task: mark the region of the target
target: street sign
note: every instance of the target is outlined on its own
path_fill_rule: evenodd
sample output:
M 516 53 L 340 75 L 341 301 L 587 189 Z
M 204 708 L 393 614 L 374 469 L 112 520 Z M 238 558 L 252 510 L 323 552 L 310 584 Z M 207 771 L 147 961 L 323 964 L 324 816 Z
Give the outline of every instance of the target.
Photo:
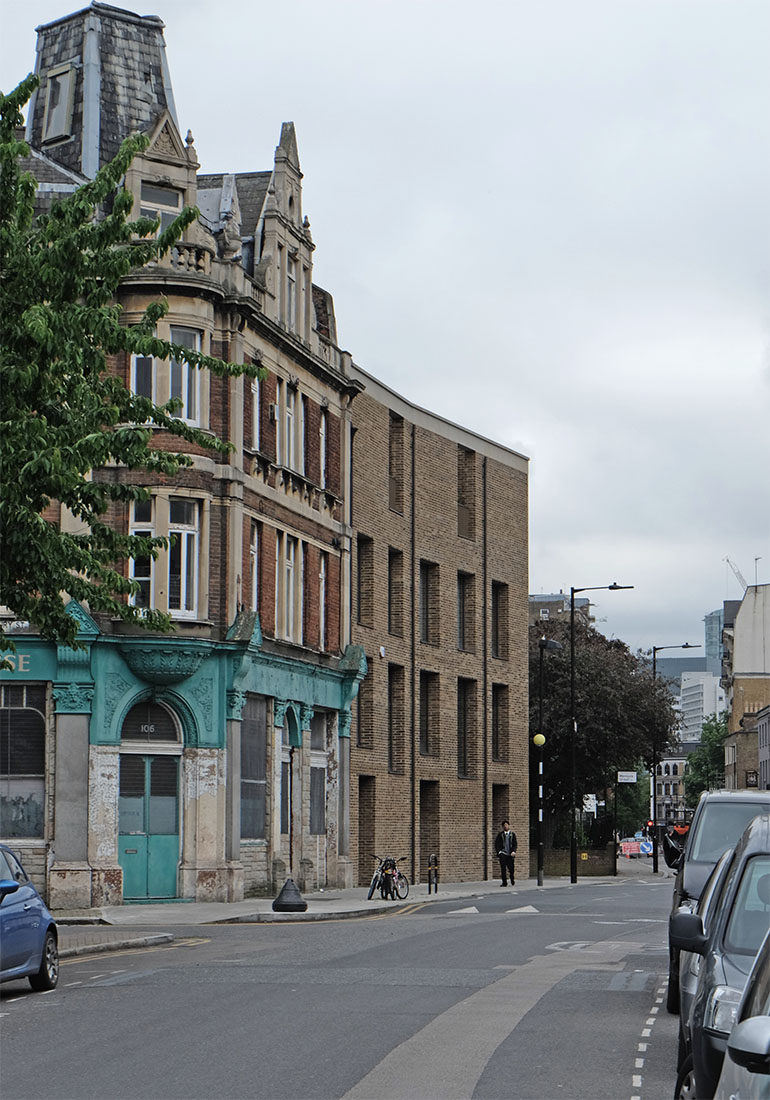
M 617 774 L 617 779 L 618 783 L 637 783 L 637 771 L 619 771 Z
M 640 841 L 639 847 L 640 853 L 644 855 L 651 855 L 653 850 L 653 846 L 652 841 L 646 840 Z

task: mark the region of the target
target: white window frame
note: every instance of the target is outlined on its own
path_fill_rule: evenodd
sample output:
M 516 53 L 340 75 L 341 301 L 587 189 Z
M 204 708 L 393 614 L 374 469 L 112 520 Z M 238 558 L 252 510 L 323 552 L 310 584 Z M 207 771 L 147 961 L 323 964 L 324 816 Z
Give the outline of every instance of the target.
M 284 466 L 284 452 L 285 448 L 284 444 L 283 405 L 283 398 L 284 384 L 281 379 L 277 379 L 276 384 L 276 461 L 279 466 Z
M 296 320 L 297 304 L 297 261 L 290 256 L 287 259 L 287 274 L 286 327 L 290 332 L 295 333 L 297 326 Z
M 259 525 L 256 521 L 252 521 L 251 525 L 249 555 L 250 561 L 251 591 L 251 610 L 257 613 L 259 601 L 259 536 L 260 534 Z
M 277 532 L 276 544 L 276 636 L 298 644 L 302 644 L 304 547 L 301 540 L 294 536 L 284 532 Z
M 129 531 L 130 535 L 155 536 L 155 498 L 141 502 L 135 501 L 131 502 L 130 511 Z M 148 555 L 148 574 L 136 572 L 136 559 L 129 558 L 129 578 L 147 585 L 147 595 L 145 603 L 135 594 L 129 595 L 129 605 L 149 609 L 155 608 L 155 563 L 152 557 Z M 142 510 L 149 505 L 150 520 L 136 519 L 137 504 Z
M 285 392 L 284 419 L 285 429 L 285 448 L 284 465 L 291 469 L 296 469 L 296 440 L 295 436 L 296 424 L 296 402 L 297 390 L 287 385 Z
M 176 543 L 168 549 L 167 575 L 168 593 L 168 612 L 173 618 L 184 619 L 197 618 L 198 610 L 200 559 L 200 535 L 201 513 L 200 501 L 192 498 L 171 496 L 169 500 L 169 536 L 176 536 Z M 171 605 L 171 592 L 172 563 L 179 554 L 179 608 Z M 171 519 L 172 508 L 177 502 L 194 509 L 194 522 L 185 522 Z
M 131 374 L 130 387 L 132 392 L 139 396 L 145 397 L 157 404 L 159 403 L 157 392 L 157 377 L 156 362 L 154 358 L 149 356 L 143 356 L 134 354 L 131 358 Z M 145 362 L 150 364 L 150 392 L 146 393 L 140 392 L 137 380 L 137 368 L 140 361 Z
M 171 357 L 169 361 L 169 398 L 179 397 L 182 403 L 174 415 L 192 426 L 198 426 L 200 422 L 200 406 L 201 402 L 200 385 L 200 370 L 183 361 L 178 361 Z M 170 325 L 170 343 L 180 344 L 196 352 L 201 352 L 201 331 L 192 327 L 179 325 Z M 175 373 L 179 384 L 175 384 Z M 191 342 L 185 343 L 188 338 Z
M 252 425 L 252 448 L 258 452 L 260 449 L 260 422 L 261 396 L 260 379 L 253 379 L 251 383 Z
M 319 483 L 321 488 L 325 489 L 327 484 L 328 440 L 328 415 L 326 409 L 322 408 L 320 413 L 319 432 Z
M 328 554 L 322 551 L 320 554 L 319 567 L 319 644 L 321 651 L 326 650 L 326 632 L 327 620 L 326 609 L 328 578 Z

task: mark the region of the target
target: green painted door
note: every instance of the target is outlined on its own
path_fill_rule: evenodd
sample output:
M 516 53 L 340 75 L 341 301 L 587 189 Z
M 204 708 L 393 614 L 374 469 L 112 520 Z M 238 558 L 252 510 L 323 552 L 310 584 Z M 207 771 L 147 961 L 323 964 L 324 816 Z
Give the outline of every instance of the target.
M 177 873 L 179 854 L 179 822 L 178 803 L 179 758 L 175 756 L 152 756 L 120 754 L 119 835 L 119 862 L 123 870 L 123 895 L 126 900 L 177 897 Z

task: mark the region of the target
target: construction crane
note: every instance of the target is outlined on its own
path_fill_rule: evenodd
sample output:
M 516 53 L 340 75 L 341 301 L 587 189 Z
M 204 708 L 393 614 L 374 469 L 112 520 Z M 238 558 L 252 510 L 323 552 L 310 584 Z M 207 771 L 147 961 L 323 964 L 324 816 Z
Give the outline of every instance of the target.
M 726 555 L 723 561 L 727 562 L 745 592 L 748 586 L 741 572 L 735 564 Z

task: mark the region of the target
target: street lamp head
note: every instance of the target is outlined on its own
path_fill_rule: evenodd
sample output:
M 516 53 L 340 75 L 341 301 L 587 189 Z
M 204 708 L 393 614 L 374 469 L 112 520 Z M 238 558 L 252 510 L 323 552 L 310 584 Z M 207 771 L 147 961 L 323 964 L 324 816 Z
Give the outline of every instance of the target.
M 633 589 L 635 586 L 625 585 L 620 585 L 616 582 L 613 582 L 609 587 L 608 585 L 608 590 L 613 591 L 620 590 Z
M 561 643 L 554 639 L 550 639 L 544 636 L 539 639 L 539 645 L 541 652 L 546 650 L 550 651 L 561 650 L 563 647 Z
M 544 746 L 546 739 L 542 734 L 538 733 L 533 738 L 533 742 L 538 748 L 542 748 Z

